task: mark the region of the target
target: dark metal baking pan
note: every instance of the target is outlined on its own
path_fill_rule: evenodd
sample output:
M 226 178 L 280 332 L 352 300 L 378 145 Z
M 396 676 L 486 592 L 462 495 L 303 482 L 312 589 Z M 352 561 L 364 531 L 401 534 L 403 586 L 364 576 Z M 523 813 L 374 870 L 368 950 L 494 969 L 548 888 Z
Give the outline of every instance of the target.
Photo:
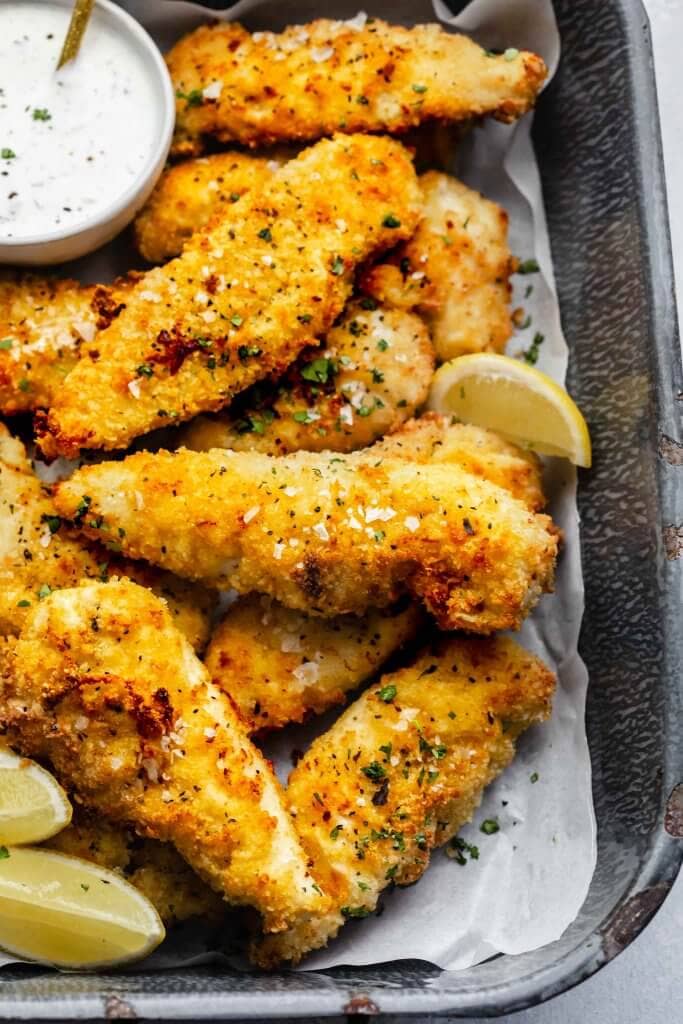
M 683 390 L 652 55 L 646 16 L 636 0 L 556 0 L 556 10 L 563 42 L 563 58 L 556 79 L 540 100 L 534 132 L 543 181 L 564 329 L 570 349 L 569 385 L 588 417 L 594 438 L 595 467 L 580 480 L 586 608 L 580 648 L 590 674 L 587 720 L 592 759 L 599 853 L 596 873 L 582 912 L 559 941 L 520 956 L 499 956 L 466 971 L 449 973 L 415 961 L 311 973 L 248 974 L 211 968 L 150 973 L 143 969 L 107 975 L 59 975 L 24 966 L 0 971 L 0 1018 L 64 1019 L 129 1017 L 175 1019 L 307 1017 L 351 1013 L 494 1015 L 540 1002 L 590 976 L 630 943 L 656 912 L 674 881 L 683 852 L 683 752 L 681 738 L 681 558 L 683 554 L 683 453 L 680 418 Z

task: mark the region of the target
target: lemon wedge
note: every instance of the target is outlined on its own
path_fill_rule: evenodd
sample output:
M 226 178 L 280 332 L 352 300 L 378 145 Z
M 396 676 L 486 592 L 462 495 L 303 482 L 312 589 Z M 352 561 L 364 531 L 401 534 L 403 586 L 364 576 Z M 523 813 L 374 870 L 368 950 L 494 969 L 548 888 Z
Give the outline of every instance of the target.
M 0 847 L 0 947 L 17 957 L 67 969 L 100 968 L 121 965 L 149 954 L 165 937 L 164 927 L 155 909 L 146 897 L 116 873 L 77 858 L 46 850 L 23 847 Z
M 565 457 L 580 467 L 591 467 L 591 441 L 586 421 L 575 403 L 564 389 L 543 372 L 514 358 L 493 353 L 475 353 L 458 357 L 442 365 L 434 375 L 428 399 L 428 408 L 438 413 L 455 416 L 461 421 L 496 431 L 521 446 L 530 448 L 540 453 Z
M 34 762 L 16 755 L 9 749 L 0 747 L 0 844 L 6 845 L 36 843 L 52 836 L 68 825 L 71 819 L 72 809 L 65 793 L 54 777 Z

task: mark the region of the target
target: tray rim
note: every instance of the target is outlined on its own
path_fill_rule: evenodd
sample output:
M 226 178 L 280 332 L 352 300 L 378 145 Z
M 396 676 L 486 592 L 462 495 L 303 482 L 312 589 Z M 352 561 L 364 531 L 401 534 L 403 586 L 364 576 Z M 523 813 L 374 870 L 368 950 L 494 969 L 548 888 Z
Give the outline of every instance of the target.
M 296 993 L 296 1006 L 291 994 L 279 991 L 200 993 L 139 993 L 121 998 L 106 990 L 75 996 L 50 995 L 40 1000 L 3 997 L 0 975 L 0 1019 L 43 1020 L 116 1018 L 214 1020 L 332 1017 L 347 1014 L 410 1016 L 416 1014 L 499 1016 L 537 1005 L 576 986 L 601 969 L 630 945 L 656 915 L 669 893 L 683 863 L 683 842 L 672 843 L 662 827 L 652 842 L 648 856 L 621 901 L 602 922 L 602 927 L 559 959 L 516 980 L 497 983 L 472 992 L 447 993 L 420 988 L 388 988 L 358 984 L 356 991 L 328 987 Z M 630 67 L 635 91 L 640 97 L 640 107 L 650 116 L 640 118 L 637 175 L 639 183 L 647 182 L 649 201 L 638 204 L 642 230 L 650 256 L 647 268 L 647 290 L 656 321 L 663 329 L 651 356 L 656 439 L 669 438 L 680 444 L 683 383 L 664 165 L 649 18 L 642 0 L 613 0 L 629 37 L 640 41 L 631 54 Z M 683 685 L 681 642 L 667 644 L 663 673 L 671 685 L 667 688 L 666 745 L 675 751 L 665 766 L 662 790 L 665 797 L 683 782 L 683 746 L 675 735 L 674 722 L 682 723 Z M 665 548 L 664 527 L 683 523 L 683 470 L 660 458 L 655 466 L 662 514 L 662 548 Z M 683 589 L 683 557 L 666 559 L 660 581 L 662 603 L 667 613 L 663 626 L 668 640 L 677 638 L 675 609 L 680 606 Z M 611 947 L 603 942 L 628 905 L 639 911 L 624 944 Z M 125 973 L 95 977 L 124 980 Z M 660 807 L 659 823 L 663 822 L 666 806 Z

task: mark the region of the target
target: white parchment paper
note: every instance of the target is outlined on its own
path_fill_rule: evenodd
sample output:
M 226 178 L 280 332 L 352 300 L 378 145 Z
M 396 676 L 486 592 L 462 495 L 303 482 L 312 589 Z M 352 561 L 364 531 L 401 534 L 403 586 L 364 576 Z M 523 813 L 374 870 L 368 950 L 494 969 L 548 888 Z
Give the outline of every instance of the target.
M 304 970 L 340 965 L 364 965 L 414 957 L 453 971 L 473 965 L 496 953 L 520 954 L 557 939 L 577 915 L 593 874 L 596 852 L 590 765 L 584 723 L 587 672 L 576 650 L 583 606 L 575 471 L 561 460 L 548 460 L 546 474 L 553 517 L 566 535 L 555 594 L 545 596 L 521 632 L 521 643 L 538 653 L 558 673 L 559 683 L 551 720 L 523 737 L 515 763 L 488 790 L 472 824 L 462 831 L 463 838 L 479 847 L 479 858 L 462 866 L 436 850 L 429 870 L 417 885 L 385 894 L 381 916 L 347 924 L 330 948 L 307 959 Z M 476 129 L 454 154 L 447 152 L 444 167 L 504 206 L 510 215 L 510 249 L 522 259 L 536 258 L 541 273 L 515 277 L 514 305 L 524 307 L 532 322 L 513 337 L 507 351 L 513 356 L 529 346 L 537 330 L 544 335 L 537 366 L 562 383 L 568 352 L 561 327 L 539 176 L 530 139 L 530 115 L 512 127 L 491 122 Z M 550 0 L 474 0 L 455 19 L 441 0 L 401 0 L 367 5 L 368 13 L 407 24 L 438 19 L 470 34 L 487 48 L 526 47 L 542 54 L 553 73 L 559 58 L 559 39 Z M 126 0 L 121 4 L 140 19 L 163 49 L 208 16 L 244 19 L 249 28 L 279 28 L 319 16 L 350 17 L 357 13 L 357 0 L 321 6 L 313 0 L 242 0 L 224 15 L 181 0 Z M 216 942 L 195 926 L 176 935 L 145 963 L 148 968 L 205 962 Z M 68 269 L 85 280 L 105 280 L 130 267 L 130 252 L 119 241 Z M 268 746 L 284 782 L 291 767 L 290 749 L 304 746 L 334 715 L 303 729 L 289 729 Z M 479 831 L 482 820 L 496 818 L 501 830 L 492 836 Z

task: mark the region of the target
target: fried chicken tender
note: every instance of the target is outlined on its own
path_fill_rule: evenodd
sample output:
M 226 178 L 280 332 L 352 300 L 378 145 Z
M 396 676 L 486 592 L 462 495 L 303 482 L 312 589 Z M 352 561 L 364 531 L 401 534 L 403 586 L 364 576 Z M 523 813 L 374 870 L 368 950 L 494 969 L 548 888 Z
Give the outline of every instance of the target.
M 424 215 L 413 237 L 394 251 L 389 259 L 371 267 L 361 275 L 360 288 L 378 301 L 406 310 L 415 309 L 424 315 L 431 332 L 438 358 L 444 361 L 469 352 L 502 350 L 513 332 L 509 305 L 511 290 L 509 279 L 516 265 L 507 244 L 508 215 L 503 209 L 449 175 L 430 170 L 419 178 L 424 200 Z
M 485 788 L 514 758 L 516 740 L 528 727 L 549 717 L 555 678 L 542 662 L 507 638 L 462 638 L 445 636 L 411 666 L 386 677 L 366 691 L 309 749 L 290 775 L 286 796 L 301 839 L 314 864 L 318 882 L 333 899 L 333 908 L 324 915 L 311 915 L 278 936 L 267 937 L 252 951 L 255 961 L 270 968 L 284 961 L 298 962 L 306 952 L 326 945 L 347 919 L 365 917 L 375 910 L 380 894 L 389 884 L 406 885 L 417 881 L 428 866 L 431 850 L 448 841 L 471 819 Z
M 536 453 L 522 449 L 490 430 L 467 424 L 451 422 L 451 418 L 434 413 L 428 413 L 418 419 L 410 421 L 398 430 L 369 449 L 358 453 L 359 458 L 371 460 L 381 457 L 403 458 L 415 462 L 441 462 L 456 465 L 466 472 L 489 481 L 505 489 L 534 512 L 542 510 L 546 504 L 542 483 L 542 465 Z
M 9 275 L 0 279 L 0 414 L 9 415 L 30 411 L 50 405 L 70 372 L 79 360 L 82 346 L 93 342 L 97 332 L 108 326 L 122 310 L 134 278 L 120 280 L 110 286 L 97 285 L 85 286 L 75 281 L 28 275 Z
M 311 714 L 318 714 L 346 700 L 346 695 L 375 673 L 390 656 L 415 637 L 424 617 L 414 605 L 383 612 L 371 610 L 362 618 L 348 615 L 330 619 L 317 618 L 289 609 L 265 596 L 251 595 L 236 601 L 214 632 L 204 660 L 214 683 L 230 695 L 250 733 L 282 727 L 291 722 L 301 722 Z
M 308 871 L 307 860 L 283 804 L 281 788 L 267 762 L 249 740 L 229 699 L 211 683 L 208 674 L 172 621 L 165 604 L 148 591 L 129 581 L 119 580 L 105 584 L 89 582 L 78 588 L 54 592 L 32 609 L 21 632 L 7 651 L 1 717 L 23 754 L 47 759 L 61 782 L 89 806 L 115 822 L 133 826 L 140 836 L 172 843 L 193 869 L 230 903 L 255 907 L 261 913 L 266 933 L 293 925 L 300 914 L 324 912 L 327 902 Z
M 126 308 L 111 326 L 98 336 L 96 352 L 87 352 L 67 378 L 51 406 L 42 440 L 45 454 L 73 455 L 84 447 L 109 449 L 126 446 L 133 438 L 153 429 L 224 407 L 239 392 L 267 376 L 282 373 L 300 352 L 328 330 L 342 311 L 351 290 L 354 269 L 361 260 L 409 236 L 416 226 L 420 207 L 417 179 L 407 150 L 393 139 L 364 136 L 344 136 L 322 141 L 282 167 L 258 196 L 250 193 L 224 211 L 209 231 L 195 235 L 179 258 L 146 273 L 129 296 Z
M 406 592 L 422 600 L 444 629 L 462 628 L 479 633 L 517 627 L 545 590 L 551 588 L 558 540 L 550 517 L 534 514 L 505 490 L 447 463 L 418 463 L 396 458 L 362 459 L 357 456 L 304 453 L 275 458 L 256 453 L 213 450 L 202 454 L 188 451 L 133 454 L 123 461 L 82 468 L 56 489 L 57 510 L 90 535 L 116 536 L 123 529 L 122 550 L 185 576 L 246 593 L 255 591 L 269 594 L 289 607 L 328 617 L 391 605 Z M 106 527 L 93 531 L 92 518 Z
M 134 224 L 135 243 L 140 254 L 151 263 L 162 263 L 179 255 L 190 236 L 207 225 L 213 216 L 220 212 L 225 205 L 235 203 L 247 192 L 259 193 L 270 180 L 282 161 L 278 159 L 262 158 L 236 152 L 228 152 L 183 162 L 165 170 L 146 204 L 136 218 Z
M 346 452 L 366 446 L 404 423 L 426 399 L 434 368 L 433 350 L 426 327 L 419 318 L 408 313 L 383 308 L 367 310 L 358 303 L 349 304 L 340 323 L 329 331 L 321 349 L 306 350 L 279 381 L 257 385 L 238 398 L 229 411 L 214 418 L 198 417 L 180 435 L 179 443 L 199 452 L 216 447 L 281 455 L 302 449 L 310 451 L 330 450 Z
M 218 919 L 224 911 L 225 905 L 218 895 L 202 882 L 170 844 L 136 837 L 132 830 L 114 824 L 76 805 L 72 824 L 41 845 L 57 851 L 81 858 L 122 874 L 152 902 L 165 925 L 170 926 L 196 916 Z
M 499 57 L 488 53 L 467 37 L 446 32 L 437 23 L 407 28 L 377 20 L 343 22 L 322 19 L 288 28 L 279 35 L 268 31 L 251 34 L 237 23 L 218 23 L 201 26 L 181 39 L 166 56 L 178 98 L 173 152 L 184 155 L 200 153 L 207 135 L 223 143 L 236 142 L 251 146 L 289 140 L 311 140 L 340 131 L 398 133 L 432 119 L 457 122 L 487 114 L 509 123 L 531 108 L 548 71 L 542 59 L 531 52 L 511 50 Z
M 23 445 L 0 423 L 0 636 L 19 632 L 31 608 L 53 590 L 74 586 L 83 578 L 101 579 L 111 576 L 127 576 L 148 587 L 166 600 L 176 625 L 196 648 L 203 649 L 209 637 L 209 613 L 214 598 L 205 589 L 143 563 L 135 563 L 110 552 L 99 544 L 88 542 L 73 535 L 62 522 L 49 492 L 34 473 Z

